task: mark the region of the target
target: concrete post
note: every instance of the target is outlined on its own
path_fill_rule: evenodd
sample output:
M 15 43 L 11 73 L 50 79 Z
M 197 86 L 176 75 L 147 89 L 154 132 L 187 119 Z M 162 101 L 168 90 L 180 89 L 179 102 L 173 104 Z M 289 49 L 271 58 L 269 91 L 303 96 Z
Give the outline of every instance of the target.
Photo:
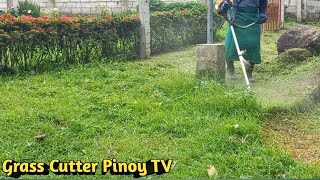
M 9 9 L 13 7 L 17 7 L 18 5 L 18 0 L 7 0 L 7 9 Z
M 308 15 L 307 7 L 308 5 L 307 6 L 308 1 L 306 0 L 304 0 L 303 3 L 304 7 L 303 5 L 303 19 L 306 20 Z
M 201 75 L 206 73 L 212 76 L 218 80 L 223 80 L 225 77 L 225 49 L 223 44 L 198 44 L 196 48 L 196 71 L 198 75 Z
M 142 59 L 146 59 L 150 58 L 151 52 L 151 48 L 150 26 L 150 15 L 149 4 L 149 0 L 139 0 L 139 16 L 141 21 L 140 38 L 140 58 Z
M 11 9 L 9 8 L 13 7 L 13 1 L 11 0 L 7 0 L 7 9 Z
M 299 24 L 302 20 L 302 5 L 301 7 L 302 3 L 302 0 L 296 0 L 297 4 L 297 8 L 296 11 L 297 9 L 296 15 L 297 13 L 297 22 L 299 22 Z
M 0 10 L 2 14 L 4 12 L 2 11 L 7 11 L 8 6 L 7 8 L 8 1 L 6 0 L 0 0 Z
M 213 33 L 214 26 L 213 13 L 213 0 L 208 0 L 208 4 L 207 25 L 207 42 L 208 44 L 212 44 L 214 40 Z

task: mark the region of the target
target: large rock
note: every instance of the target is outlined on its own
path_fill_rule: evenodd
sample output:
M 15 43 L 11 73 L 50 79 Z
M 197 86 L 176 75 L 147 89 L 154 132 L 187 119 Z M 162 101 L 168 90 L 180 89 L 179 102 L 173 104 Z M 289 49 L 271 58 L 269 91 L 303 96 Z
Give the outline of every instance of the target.
M 289 49 L 282 53 L 278 56 L 278 60 L 279 60 L 286 63 L 293 63 L 303 61 L 307 59 L 307 58 L 312 56 L 312 53 L 308 50 L 300 48 L 291 48 L 293 49 Z
M 280 53 L 284 52 L 289 49 L 296 48 L 300 48 L 307 49 L 314 54 L 320 54 L 320 32 L 316 31 L 316 30 L 309 26 L 304 25 L 300 25 L 300 26 L 292 28 L 287 31 L 278 39 L 277 46 L 278 52 Z

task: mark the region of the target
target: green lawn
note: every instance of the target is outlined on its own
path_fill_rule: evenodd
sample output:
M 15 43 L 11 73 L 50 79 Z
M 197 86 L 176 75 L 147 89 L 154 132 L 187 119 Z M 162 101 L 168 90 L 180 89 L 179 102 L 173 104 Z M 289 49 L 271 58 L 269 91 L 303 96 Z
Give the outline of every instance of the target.
M 133 162 L 143 162 L 153 159 L 173 159 L 176 164 L 170 172 L 159 177 L 152 174 L 151 178 L 207 178 L 207 165 L 213 165 L 218 170 L 218 178 L 313 178 L 320 177 L 320 171 L 316 167 L 296 161 L 287 154 L 285 150 L 264 145 L 261 118 L 264 112 L 263 108 L 257 102 L 254 96 L 246 95 L 243 88 L 231 88 L 207 79 L 200 80 L 195 78 L 195 47 L 191 47 L 182 51 L 156 56 L 147 61 L 126 62 L 92 65 L 34 75 L 11 77 L 1 77 L 0 82 L 0 161 L 7 159 L 24 162 L 43 162 L 48 163 L 55 158 L 63 161 L 80 160 L 84 162 L 100 162 L 104 159 L 117 158 L 118 161 Z M 133 176 L 119 176 L 103 175 L 99 172 L 94 176 L 58 176 L 51 173 L 47 176 L 21 176 L 25 178 L 125 178 Z M 35 140 L 33 137 L 42 134 L 46 135 L 45 140 Z M 1 173 L 0 178 L 5 177 L 5 173 Z

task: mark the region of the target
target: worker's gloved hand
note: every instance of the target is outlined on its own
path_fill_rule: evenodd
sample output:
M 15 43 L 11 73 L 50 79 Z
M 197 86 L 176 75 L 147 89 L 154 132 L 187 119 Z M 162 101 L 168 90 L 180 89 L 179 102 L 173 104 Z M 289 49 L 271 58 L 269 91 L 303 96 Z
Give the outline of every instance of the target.
M 230 3 L 229 5 L 228 1 L 226 1 L 221 5 L 221 9 L 222 13 L 225 13 L 223 14 L 227 13 L 227 12 L 230 7 Z
M 266 17 L 265 13 L 260 13 L 257 21 L 258 24 L 262 24 L 266 22 L 267 22 L 267 15 Z

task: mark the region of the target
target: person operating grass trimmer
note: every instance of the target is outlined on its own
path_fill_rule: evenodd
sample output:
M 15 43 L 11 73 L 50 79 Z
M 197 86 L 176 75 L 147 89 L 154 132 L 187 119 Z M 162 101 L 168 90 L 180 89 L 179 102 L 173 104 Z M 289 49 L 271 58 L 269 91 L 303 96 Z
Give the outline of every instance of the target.
M 246 28 L 242 28 L 235 26 L 235 30 L 240 48 L 245 50 L 244 58 L 250 62 L 246 64 L 246 71 L 250 82 L 254 81 L 252 75 L 254 68 L 255 64 L 260 64 L 261 62 L 260 46 L 261 28 L 261 24 L 267 22 L 266 10 L 267 6 L 267 0 L 233 0 L 232 3 L 228 1 L 224 1 L 221 6 L 222 13 L 227 13 L 228 9 L 233 16 L 234 23 L 235 23 L 241 26 L 245 26 L 253 22 L 256 22 L 256 24 L 252 26 Z M 234 60 L 239 60 L 237 52 L 230 28 L 229 26 L 225 40 L 226 55 L 227 73 L 227 78 L 234 79 L 235 77 Z

